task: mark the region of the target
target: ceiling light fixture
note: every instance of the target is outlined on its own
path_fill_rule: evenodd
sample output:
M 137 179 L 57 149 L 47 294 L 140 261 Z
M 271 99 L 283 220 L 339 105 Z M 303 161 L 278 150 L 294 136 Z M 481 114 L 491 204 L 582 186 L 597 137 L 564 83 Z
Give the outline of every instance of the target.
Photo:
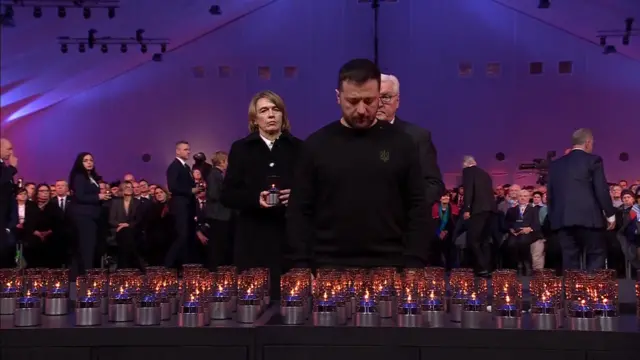
M 79 49 L 84 48 L 87 44 L 89 49 L 93 49 L 97 44 L 103 53 L 107 53 L 109 45 L 119 46 L 122 53 L 128 52 L 128 46 L 140 46 L 140 51 L 143 53 L 147 53 L 151 46 L 159 46 L 160 53 L 166 53 L 170 40 L 167 38 L 153 38 L 143 37 L 144 29 L 138 29 L 136 32 L 134 37 L 119 37 L 105 36 L 97 37 L 98 30 L 94 29 L 90 29 L 86 38 L 77 38 L 66 36 L 62 36 L 57 38 L 60 45 L 78 45 Z

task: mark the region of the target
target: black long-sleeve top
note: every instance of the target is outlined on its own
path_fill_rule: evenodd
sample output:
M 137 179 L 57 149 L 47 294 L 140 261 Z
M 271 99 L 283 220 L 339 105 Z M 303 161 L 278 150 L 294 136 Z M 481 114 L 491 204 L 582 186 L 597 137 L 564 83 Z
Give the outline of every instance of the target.
M 337 122 L 326 126 L 310 136 L 303 145 L 303 150 L 298 163 L 287 214 L 288 235 L 294 263 L 298 266 L 309 266 L 312 259 L 316 266 L 352 266 L 357 267 L 396 266 L 419 267 L 424 266 L 427 238 L 427 221 L 429 214 L 424 188 L 424 183 L 416 146 L 407 134 L 387 123 L 379 122 L 370 129 L 351 129 Z

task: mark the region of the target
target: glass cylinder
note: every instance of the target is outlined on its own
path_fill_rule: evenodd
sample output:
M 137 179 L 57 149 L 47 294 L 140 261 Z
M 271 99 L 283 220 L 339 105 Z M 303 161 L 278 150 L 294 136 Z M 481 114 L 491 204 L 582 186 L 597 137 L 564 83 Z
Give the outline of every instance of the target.
M 431 278 L 429 277 L 425 279 L 423 290 L 421 290 L 420 298 L 422 306 L 422 311 L 444 311 L 445 298 L 446 292 L 446 284 L 444 279 Z
M 409 279 L 404 282 L 403 287 L 404 288 L 402 292 L 398 294 L 397 309 L 397 313 L 401 315 L 417 315 L 421 313 L 421 304 L 418 282 L 414 282 L 413 279 Z
M 597 279 L 595 275 L 583 272 L 581 273 L 576 273 L 571 279 L 570 285 L 566 290 L 570 294 L 568 306 L 568 314 L 570 317 L 583 318 L 591 318 L 595 316 L 594 308 L 596 303 L 598 300 Z
M 493 304 L 492 308 L 493 312 L 496 316 L 509 317 L 520 317 L 522 309 L 522 284 L 516 279 L 514 283 L 511 279 L 507 282 L 503 283 L 502 288 L 500 289 L 497 297 L 493 299 Z
M 242 272 L 238 277 L 238 298 L 239 304 L 241 303 L 249 305 L 259 305 L 262 299 L 261 287 L 255 285 L 260 279 L 256 279 L 255 275 L 249 272 Z
M 43 297 L 45 294 L 45 286 L 44 282 L 43 277 L 40 272 L 40 274 L 28 274 L 23 276 L 23 287 L 25 292 L 28 291 L 34 296 Z
M 383 267 L 373 269 L 372 276 L 372 280 L 374 288 L 374 294 L 377 302 L 382 301 L 388 301 L 395 295 L 396 291 L 396 268 L 389 268 Z
M 329 297 L 329 294 L 325 292 L 322 296 L 318 297 L 314 297 L 313 302 L 313 312 L 337 312 L 337 304 L 335 300 Z
M 93 280 L 87 275 L 82 276 L 78 276 L 76 279 L 76 289 L 77 291 L 76 308 L 96 308 L 101 306 L 102 296 L 105 290 L 101 288 L 103 284 Z
M 450 279 L 451 295 L 451 300 L 452 304 L 464 304 L 471 295 L 473 291 L 474 287 L 474 278 L 473 269 L 468 269 L 461 268 L 457 269 L 453 269 L 451 273 Z
M 303 294 L 300 292 L 304 290 L 300 287 L 300 283 L 295 274 L 291 273 L 286 273 L 281 278 L 281 306 L 289 307 L 294 306 L 303 306 Z
M 562 279 L 552 274 L 537 273 L 532 277 L 530 285 L 530 291 L 532 299 L 531 308 L 532 313 L 537 314 L 553 314 L 562 308 Z
M 618 307 L 619 303 L 618 292 L 618 282 L 614 279 L 612 280 L 610 276 L 599 276 L 597 274 L 594 282 L 591 286 L 593 287 L 592 293 L 594 305 L 594 313 L 596 317 L 618 317 Z
M 130 276 L 126 274 L 119 273 L 115 273 L 110 276 L 109 283 L 109 299 L 110 303 L 117 304 L 128 304 L 133 303 L 133 299 L 137 292 L 137 290 L 133 285 Z
M 378 297 L 375 296 L 375 288 L 372 280 L 370 276 L 363 276 L 360 281 L 357 297 L 356 306 L 356 312 L 362 312 L 366 313 L 370 312 L 374 312 L 377 307 Z
M 69 289 L 69 269 L 49 269 L 46 274 L 46 298 L 67 298 Z
M 463 311 L 485 311 L 487 303 L 487 297 L 488 293 L 487 280 L 483 278 L 479 278 L 466 284 L 467 288 L 466 289 L 468 295 L 464 301 L 463 306 Z
M 253 274 L 254 278 L 254 285 L 260 294 L 264 297 L 268 297 L 270 294 L 270 272 L 268 268 L 255 268 L 248 270 Z

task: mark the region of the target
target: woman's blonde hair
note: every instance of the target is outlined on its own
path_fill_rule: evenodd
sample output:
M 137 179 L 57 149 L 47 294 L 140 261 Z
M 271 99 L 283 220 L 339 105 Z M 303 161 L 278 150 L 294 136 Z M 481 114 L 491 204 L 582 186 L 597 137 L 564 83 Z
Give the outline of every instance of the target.
M 265 99 L 271 102 L 281 111 L 282 115 L 282 126 L 281 130 L 289 132 L 291 128 L 287 114 L 286 108 L 283 99 L 279 95 L 272 91 L 266 90 L 267 91 L 262 91 L 253 96 L 250 102 L 248 112 L 248 119 L 249 121 L 248 128 L 251 133 L 256 132 L 260 129 L 259 128 L 255 121 L 258 113 L 257 104 L 260 99 Z

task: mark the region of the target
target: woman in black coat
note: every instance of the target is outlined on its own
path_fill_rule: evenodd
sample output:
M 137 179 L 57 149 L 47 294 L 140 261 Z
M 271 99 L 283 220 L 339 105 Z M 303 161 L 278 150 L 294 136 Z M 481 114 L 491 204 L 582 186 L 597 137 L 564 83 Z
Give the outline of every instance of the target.
M 101 202 L 110 199 L 110 194 L 106 193 L 100 193 L 100 188 L 98 182 L 100 178 L 96 171 L 92 154 L 84 152 L 78 155 L 70 172 L 69 179 L 69 187 L 73 194 L 73 203 L 69 210 L 75 228 L 77 241 L 76 264 L 75 270 L 80 274 L 84 273 L 86 270 L 94 267 L 94 258 L 96 249 L 98 242 L 98 235 L 100 219 L 102 212 Z
M 270 271 L 270 294 L 272 299 L 279 299 L 280 275 L 285 266 L 284 261 L 286 249 L 285 211 L 292 182 L 295 162 L 299 152 L 302 141 L 290 134 L 290 126 L 283 100 L 276 94 L 270 91 L 265 91 L 254 95 L 249 107 L 249 129 L 251 133 L 246 137 L 234 142 L 229 153 L 227 170 L 223 182 L 220 200 L 224 206 L 238 212 L 234 242 L 234 263 L 241 270 L 254 267 L 267 267 Z M 268 191 L 272 186 L 279 190 L 281 203 L 276 206 L 271 206 L 266 203 Z

